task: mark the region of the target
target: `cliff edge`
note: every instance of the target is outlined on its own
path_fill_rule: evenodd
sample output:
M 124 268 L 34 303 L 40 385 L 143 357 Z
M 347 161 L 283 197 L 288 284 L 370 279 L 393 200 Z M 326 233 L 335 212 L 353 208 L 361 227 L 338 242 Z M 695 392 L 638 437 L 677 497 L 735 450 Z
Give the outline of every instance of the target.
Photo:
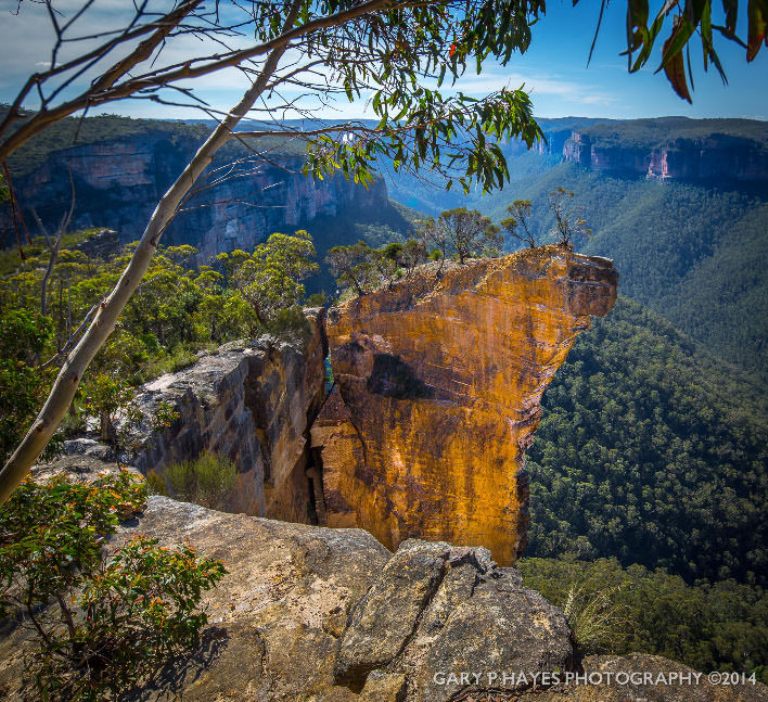
M 508 702 L 512 700 L 600 702 L 647 699 L 654 702 L 718 700 L 722 702 L 766 702 L 766 686 L 749 684 L 724 687 L 708 684 L 705 675 L 698 685 L 654 684 L 655 675 L 691 669 L 663 658 L 641 655 L 592 657 L 579 664 L 563 612 L 523 585 L 517 569 L 497 567 L 484 548 L 458 548 L 444 543 L 406 542 L 392 555 L 363 530 L 329 529 L 219 512 L 161 497 L 150 497 L 143 515 L 113 538 L 109 548 L 138 533 L 158 539 L 166 547 L 188 542 L 206 556 L 223 560 L 230 573 L 204 597 L 210 624 L 197 651 L 170 661 L 160 673 L 156 686 L 142 690 L 136 699 L 236 702 Z M 0 632 L 0 698 L 22 700 L 33 689 L 23 675 L 24 657 L 31 649 L 31 627 L 19 626 Z M 640 673 L 640 683 L 629 685 L 611 683 L 607 673 Z M 75 473 L 79 479 L 105 468 L 87 460 Z M 582 675 L 565 685 L 541 677 L 558 675 L 564 682 L 568 673 Z M 649 684 L 641 683 L 646 672 L 654 677 Z
M 322 455 L 325 523 L 329 526 L 357 526 L 366 529 L 391 549 L 410 537 L 488 547 L 499 563 L 512 564 L 524 547 L 527 518 L 527 480 L 523 471 L 525 451 L 541 418 L 541 396 L 569 351 L 578 333 L 588 328 L 591 316 L 605 316 L 615 303 L 618 276 L 608 259 L 582 256 L 555 245 L 516 253 L 502 258 L 475 260 L 464 266 L 450 265 L 438 275 L 438 264 L 424 267 L 392 286 L 329 310 L 326 328 L 336 387 L 312 428 L 312 444 Z

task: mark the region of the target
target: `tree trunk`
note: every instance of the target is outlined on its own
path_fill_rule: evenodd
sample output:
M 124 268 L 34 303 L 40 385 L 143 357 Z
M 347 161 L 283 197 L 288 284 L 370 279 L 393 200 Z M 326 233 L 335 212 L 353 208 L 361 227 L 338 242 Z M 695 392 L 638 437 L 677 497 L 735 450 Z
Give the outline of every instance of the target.
M 197 180 L 212 161 L 216 152 L 229 141 L 230 134 L 263 92 L 287 47 L 282 45 L 272 51 L 266 60 L 262 72 L 230 113 L 214 130 L 159 202 L 128 265 L 108 297 L 102 301 L 92 322 L 80 341 L 65 362 L 42 409 L 26 435 L 0 472 L 0 505 L 7 500 L 15 488 L 27 475 L 65 416 L 85 372 L 96 354 L 114 329 L 119 316 L 146 272 L 162 235 Z M 287 25 L 291 27 L 295 18 L 290 15 Z

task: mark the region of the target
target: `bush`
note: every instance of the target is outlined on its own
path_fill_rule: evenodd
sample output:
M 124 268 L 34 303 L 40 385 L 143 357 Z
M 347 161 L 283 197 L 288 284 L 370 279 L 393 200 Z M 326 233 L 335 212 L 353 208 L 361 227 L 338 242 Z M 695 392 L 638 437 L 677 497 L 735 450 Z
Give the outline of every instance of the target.
M 580 649 L 584 653 L 605 652 L 620 655 L 635 652 L 664 656 L 703 671 L 741 671 L 768 684 L 768 594 L 763 588 L 726 580 L 712 584 L 702 580 L 690 586 L 679 577 L 660 570 L 650 571 L 639 565 L 623 568 L 616 559 L 601 559 L 590 562 L 566 559 L 523 558 L 517 565 L 523 575 L 525 585 L 540 592 L 546 599 L 563 608 Z
M 627 608 L 618 602 L 617 598 L 620 588 L 604 588 L 595 591 L 572 583 L 562 607 L 571 629 L 577 646 L 581 653 L 588 654 L 611 652 L 620 642 L 628 623 L 628 616 Z
M 212 453 L 202 453 L 196 460 L 182 462 L 169 466 L 164 473 L 166 493 L 184 501 L 193 502 L 211 509 L 227 509 L 233 502 L 238 473 L 237 467 L 229 460 Z
M 127 407 L 133 395 L 133 390 L 127 382 L 122 377 L 108 373 L 101 372 L 88 378 L 85 384 L 85 399 L 83 404 L 85 412 L 99 418 L 100 434 L 102 440 L 115 444 L 116 436 L 115 422 L 119 412 Z
M 0 604 L 5 612 L 21 609 L 38 634 L 36 649 L 26 658 L 26 669 L 40 699 L 92 700 L 115 699 L 138 686 L 149 683 L 167 661 L 196 645 L 207 616 L 198 609 L 202 593 L 217 583 L 226 572 L 220 562 L 198 558 L 192 548 L 170 549 L 159 547 L 154 540 L 138 537 L 106 557 L 102 552 L 104 539 L 115 532 L 119 523 L 143 509 L 146 493 L 144 482 L 129 472 L 87 483 L 73 483 L 60 476 L 43 485 L 30 482 L 22 484 L 0 511 Z
M 51 378 L 50 373 L 38 368 L 38 358 L 44 351 L 53 336 L 53 326 L 50 319 L 34 311 L 21 309 L 3 309 L 0 313 L 0 461 L 4 462 L 24 435 L 41 404 Z

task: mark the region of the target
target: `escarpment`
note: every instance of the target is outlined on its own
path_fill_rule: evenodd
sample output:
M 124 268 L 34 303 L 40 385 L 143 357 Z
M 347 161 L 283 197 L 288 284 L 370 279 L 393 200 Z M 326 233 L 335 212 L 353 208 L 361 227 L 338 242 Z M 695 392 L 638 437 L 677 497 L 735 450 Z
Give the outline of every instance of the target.
M 200 145 L 203 136 L 190 134 L 169 122 L 165 128 L 155 127 L 90 143 L 71 143 L 66 141 L 40 158 L 30 158 L 28 167 L 22 159 L 13 167 L 15 188 L 26 222 L 34 223 L 33 209 L 52 230 L 70 207 L 72 186 L 76 192 L 71 228 L 107 227 L 118 231 L 123 244 L 140 238 L 158 200 L 173 182 Z M 315 232 L 317 246 L 324 251 L 325 243 L 317 233 L 325 221 L 362 212 L 373 212 L 386 217 L 402 229 L 408 227 L 390 203 L 384 181 L 377 177 L 367 189 L 339 176 L 320 181 L 302 176 L 303 156 L 279 147 L 267 163 L 255 168 L 250 163 L 244 173 L 235 170 L 236 177 L 225 178 L 214 190 L 201 187 L 163 236 L 164 244 L 191 244 L 199 250 L 201 262 L 221 252 L 239 248 L 250 250 L 273 232 L 309 228 Z M 15 236 L 10 208 L 4 205 L 0 210 L 0 246 L 10 245 Z M 213 164 L 218 167 L 234 159 L 233 153 L 228 152 Z M 61 178 L 61 173 L 70 173 L 72 185 L 67 178 Z M 250 153 L 244 149 L 235 156 L 246 156 Z
M 425 267 L 399 283 L 329 310 L 327 332 L 336 387 L 312 428 L 312 444 L 321 451 L 326 522 L 330 526 L 358 526 L 368 530 L 390 549 L 411 537 L 487 547 L 501 564 L 513 563 L 524 547 L 527 518 L 527 480 L 523 471 L 525 451 L 541 418 L 540 397 L 569 351 L 578 333 L 589 327 L 590 315 L 605 316 L 616 301 L 617 274 L 608 260 L 581 256 L 555 246 L 450 267 L 438 277 L 436 266 Z
M 714 132 L 708 134 L 692 136 L 685 135 L 653 142 L 627 143 L 606 130 L 596 130 L 592 132 L 588 130 L 571 132 L 563 142 L 562 155 L 564 161 L 575 163 L 590 169 L 616 176 L 644 177 L 657 180 L 761 182 L 768 180 L 768 150 L 765 145 L 748 138 Z
M 529 495 L 523 457 L 541 418 L 541 397 L 580 332 L 589 327 L 590 317 L 607 315 L 616 300 L 617 274 L 607 259 L 579 255 L 551 245 L 498 258 L 420 267 L 398 282 L 329 310 L 306 311 L 310 331 L 303 341 L 289 342 L 266 336 L 248 344 L 229 344 L 184 370 L 161 377 L 143 387 L 135 400 L 145 418 L 132 437 L 133 454 L 126 459 L 144 473 L 162 472 L 171 464 L 196 458 L 205 451 L 228 457 L 239 467 L 238 486 L 232 511 L 296 522 L 365 529 L 391 550 L 410 537 L 487 548 L 504 565 L 513 563 L 525 547 Z M 87 438 L 68 442 L 68 451 L 104 457 L 103 449 Z M 179 416 L 166 427 L 151 421 L 162 405 L 170 405 Z M 325 361 L 329 350 L 335 385 L 326 398 Z

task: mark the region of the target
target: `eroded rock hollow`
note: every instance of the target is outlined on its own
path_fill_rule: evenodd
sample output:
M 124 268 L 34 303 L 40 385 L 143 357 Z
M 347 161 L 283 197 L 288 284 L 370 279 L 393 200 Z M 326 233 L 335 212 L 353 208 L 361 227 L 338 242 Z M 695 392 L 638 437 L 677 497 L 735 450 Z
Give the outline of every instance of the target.
M 323 469 L 324 521 L 328 526 L 359 526 L 369 531 L 390 549 L 411 537 L 488 547 L 501 564 L 513 563 L 524 547 L 527 519 L 527 482 L 524 470 L 524 453 L 541 418 L 540 402 L 543 392 L 566 357 L 578 333 L 590 327 L 590 316 L 605 316 L 615 303 L 618 277 L 609 260 L 579 255 L 558 247 L 545 247 L 495 259 L 481 259 L 463 266 L 451 265 L 438 276 L 436 266 L 423 268 L 389 288 L 350 301 L 329 311 L 326 328 L 336 386 L 312 428 L 312 445 L 321 452 Z

